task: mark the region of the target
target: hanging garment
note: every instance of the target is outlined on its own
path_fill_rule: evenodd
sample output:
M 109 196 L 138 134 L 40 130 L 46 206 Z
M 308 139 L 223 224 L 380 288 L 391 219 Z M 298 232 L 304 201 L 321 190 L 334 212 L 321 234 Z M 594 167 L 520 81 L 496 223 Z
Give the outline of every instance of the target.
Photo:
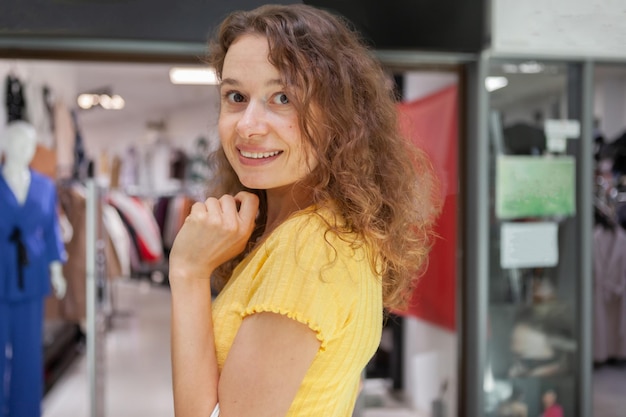
M 76 136 L 75 130 L 70 111 L 62 101 L 57 101 L 54 105 L 54 119 L 53 123 L 55 127 L 54 131 L 56 148 L 58 178 L 66 179 L 71 177 L 72 170 L 74 162 L 74 143 Z
M 72 119 L 74 123 L 75 136 L 73 152 L 74 156 L 74 163 L 72 169 L 72 178 L 81 181 L 87 178 L 89 161 L 87 160 L 84 142 L 81 131 L 78 126 L 78 120 L 75 111 L 71 111 Z
M 164 238 L 165 226 L 166 218 L 168 211 L 169 206 L 174 197 L 169 196 L 165 196 L 159 198 L 155 205 L 154 210 L 154 215 L 160 230 L 162 240 Z
M 185 174 L 187 170 L 188 159 L 185 153 L 180 149 L 175 149 L 171 151 L 170 160 L 170 169 L 171 177 L 175 179 L 181 180 L 181 181 L 185 179 Z
M 199 137 L 195 143 L 195 148 L 189 156 L 187 166 L 187 177 L 186 179 L 192 183 L 205 183 L 211 177 L 211 167 L 209 163 L 209 146 L 207 140 L 203 137 Z
M 5 82 L 5 103 L 7 107 L 7 123 L 18 120 L 25 120 L 25 111 L 26 103 L 24 95 L 24 89 L 20 80 L 12 75 L 7 75 Z
M 503 134 L 504 144 L 508 153 L 516 155 L 540 155 L 546 150 L 546 138 L 543 129 L 526 123 L 517 123 L 503 129 Z
M 119 185 L 121 189 L 128 191 L 136 188 L 139 184 L 140 169 L 139 165 L 140 157 L 136 148 L 130 145 L 125 152 L 122 157 L 121 165 L 119 175 Z
M 130 277 L 131 273 L 130 265 L 131 241 L 127 230 L 117 210 L 112 206 L 108 204 L 103 204 L 103 217 L 104 225 L 113 247 L 114 254 L 119 264 L 119 276 L 126 277 Z
M 164 255 L 160 232 L 152 211 L 145 206 L 139 199 L 128 196 L 118 191 L 112 190 L 108 196 L 108 202 L 117 209 L 125 223 L 129 229 L 129 233 L 135 240 L 139 256 L 143 262 L 153 263 L 161 261 Z
M 31 181 L 24 204 L 20 204 L 4 178 L 0 175 L 0 374 L 0 410 L 13 417 L 39 417 L 43 388 L 43 350 L 42 335 L 43 305 L 44 297 L 50 293 L 49 264 L 54 261 L 64 261 L 66 256 L 58 222 L 56 189 L 51 180 L 31 170 Z
M 81 322 L 86 316 L 86 201 L 84 188 L 80 185 L 76 184 L 59 188 L 58 192 L 61 205 L 73 229 L 72 239 L 66 244 L 68 259 L 63 268 L 63 272 L 67 282 L 67 291 L 65 296 L 60 302 L 60 314 L 61 318 L 77 323 Z
M 14 417 L 39 417 L 41 413 L 41 402 L 43 395 L 43 342 L 42 338 L 43 330 L 43 303 L 41 297 L 18 302 L 0 301 L 0 353 L 0 373 L 3 377 L 0 381 L 0 415 Z M 10 346 L 10 358 L 5 355 L 6 346 Z M 2 412 L 8 410 L 8 415 Z
M 603 362 L 610 358 L 617 358 L 626 359 L 626 233 L 619 226 L 611 229 L 600 226 L 595 226 L 593 235 L 594 244 L 594 361 Z
M 37 142 L 47 148 L 51 149 L 55 149 L 55 144 L 53 132 L 51 115 L 48 104 L 45 100 L 48 98 L 45 94 L 44 86 L 33 82 L 27 84 L 25 90 L 27 103 L 26 110 L 26 118 L 35 128 L 37 132 Z

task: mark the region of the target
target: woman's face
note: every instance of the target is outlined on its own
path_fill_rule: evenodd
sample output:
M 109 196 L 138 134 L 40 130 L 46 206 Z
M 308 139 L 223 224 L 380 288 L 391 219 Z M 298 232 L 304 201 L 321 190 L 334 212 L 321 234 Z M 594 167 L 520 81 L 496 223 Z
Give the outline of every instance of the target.
M 225 57 L 220 88 L 221 98 L 221 107 L 218 125 L 221 143 L 227 158 L 244 186 L 254 189 L 264 189 L 269 190 L 289 187 L 309 173 L 316 166 L 316 161 L 304 143 L 298 120 L 298 115 L 291 101 L 292 93 L 281 81 L 280 73 L 268 60 L 269 45 L 265 37 L 252 35 L 243 35 L 231 45 Z

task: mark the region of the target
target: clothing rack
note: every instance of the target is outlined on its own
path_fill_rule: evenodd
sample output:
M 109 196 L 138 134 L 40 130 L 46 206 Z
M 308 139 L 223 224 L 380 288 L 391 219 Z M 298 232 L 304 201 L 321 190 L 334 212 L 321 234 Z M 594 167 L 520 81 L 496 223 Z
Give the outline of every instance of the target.
M 618 191 L 618 183 L 611 171 L 598 174 L 594 199 L 594 220 L 595 226 L 593 235 L 594 243 L 594 263 L 593 267 L 594 297 L 594 362 L 598 364 L 617 359 L 626 359 L 626 231 L 620 221 L 618 213 L 624 207 L 623 200 L 624 195 Z

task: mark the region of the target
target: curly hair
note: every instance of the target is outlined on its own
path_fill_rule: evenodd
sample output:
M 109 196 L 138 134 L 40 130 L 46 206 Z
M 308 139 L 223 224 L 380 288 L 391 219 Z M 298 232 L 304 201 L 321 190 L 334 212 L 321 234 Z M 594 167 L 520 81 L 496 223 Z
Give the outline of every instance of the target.
M 296 96 L 292 101 L 297 110 L 300 129 L 310 152 L 314 152 L 319 163 L 302 182 L 311 188 L 314 203 L 321 204 L 332 201 L 346 221 L 348 231 L 329 226 L 329 230 L 340 235 L 354 233 L 374 251 L 371 261 L 374 270 L 382 276 L 383 301 L 386 308 L 404 308 L 416 279 L 424 269 L 432 240 L 432 223 L 439 209 L 435 178 L 429 160 L 399 133 L 393 83 L 371 52 L 347 21 L 328 12 L 307 5 L 295 4 L 290 6 L 266 5 L 251 11 L 235 11 L 224 20 L 209 48 L 208 63 L 214 67 L 220 79 L 226 54 L 231 44 L 242 35 L 251 34 L 267 37 L 269 45 L 269 60 L 278 70 L 285 86 L 293 87 Z M 218 170 L 216 190 L 221 193 L 234 193 L 243 189 L 220 147 L 214 155 Z M 217 276 L 228 277 L 241 256 L 216 270 Z M 262 204 L 259 231 L 264 225 L 264 191 L 250 190 L 260 196 Z

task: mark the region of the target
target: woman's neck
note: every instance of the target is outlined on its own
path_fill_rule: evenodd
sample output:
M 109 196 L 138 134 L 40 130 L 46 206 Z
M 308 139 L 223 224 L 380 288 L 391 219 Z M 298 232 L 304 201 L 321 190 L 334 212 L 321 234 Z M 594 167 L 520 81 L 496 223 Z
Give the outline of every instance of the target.
M 292 213 L 310 206 L 313 202 L 311 191 L 302 187 L 290 187 L 287 189 L 275 189 L 266 191 L 267 197 L 267 220 L 264 235 L 269 235 L 274 229 L 288 218 Z

